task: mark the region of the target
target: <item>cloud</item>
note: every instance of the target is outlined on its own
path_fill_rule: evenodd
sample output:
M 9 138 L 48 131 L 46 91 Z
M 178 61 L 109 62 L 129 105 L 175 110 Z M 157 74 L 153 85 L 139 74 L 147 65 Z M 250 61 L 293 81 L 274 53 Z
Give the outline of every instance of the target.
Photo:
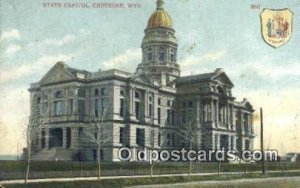
M 132 72 L 137 66 L 137 65 L 141 60 L 141 49 L 129 49 L 124 52 L 124 53 L 117 56 L 103 63 L 105 69 L 110 69 L 115 68 L 124 70 Z
M 21 153 L 22 146 L 25 146 L 25 131 L 26 123 L 28 119 L 29 111 L 29 93 L 26 88 L 22 87 L 23 88 L 14 88 L 8 85 L 1 87 L 3 93 L 2 94 L 0 100 L 0 127 L 3 131 L 1 136 L 1 130 L 0 133 L 1 137 L 0 138 L 1 143 L 0 146 L 0 154 L 16 154 L 17 149 L 19 143 L 19 148 Z
M 7 39 L 20 39 L 21 37 L 21 36 L 18 30 L 16 29 L 11 29 L 13 30 L 5 31 L 3 32 L 0 37 L 1 39 L 1 41 Z
M 46 56 L 39 58 L 36 62 L 18 65 L 9 66 L 5 67 L 2 67 L 0 71 L 0 84 L 6 83 L 10 81 L 19 79 L 28 76 L 38 74 L 48 69 L 57 62 L 60 61 L 67 61 L 71 60 L 71 56 L 65 55 L 59 55 L 55 56 Z
M 4 54 L 6 56 L 11 56 L 15 54 L 17 52 L 21 50 L 21 46 L 19 45 L 14 44 L 9 46 L 8 46 L 5 51 Z
M 76 37 L 73 35 L 67 35 L 65 36 L 61 39 L 47 39 L 41 43 L 45 44 L 43 45 L 58 46 L 62 46 L 76 40 Z
M 270 93 L 266 90 L 263 89 L 251 92 L 244 91 L 240 91 L 234 95 L 238 98 L 247 97 L 248 99 L 253 105 L 256 110 L 255 114 L 259 117 L 259 108 L 262 107 L 264 115 L 264 130 L 265 147 L 271 149 L 277 149 L 282 154 L 291 151 L 300 152 L 300 100 L 296 100 L 300 92 L 300 88 L 290 88 L 292 89 L 285 90 L 275 93 Z M 255 139 L 255 147 L 259 149 L 260 131 L 260 122 L 258 117 L 254 123 L 257 136 Z
M 186 58 L 181 62 L 180 63 L 181 67 L 186 67 L 201 64 L 212 62 L 217 60 L 221 58 L 226 54 L 226 50 L 223 49 L 223 50 L 212 52 L 206 54 L 202 56 L 196 57 L 192 55 Z

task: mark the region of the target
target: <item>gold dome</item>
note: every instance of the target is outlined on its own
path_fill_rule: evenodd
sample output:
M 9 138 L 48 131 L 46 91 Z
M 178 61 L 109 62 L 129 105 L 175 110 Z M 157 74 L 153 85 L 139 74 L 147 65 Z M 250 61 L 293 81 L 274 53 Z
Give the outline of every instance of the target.
M 151 16 L 148 21 L 148 25 L 147 28 L 163 27 L 167 27 L 172 28 L 173 25 L 172 20 L 168 13 L 163 9 L 163 4 L 164 4 L 163 0 L 158 0 L 157 3 L 157 9 Z

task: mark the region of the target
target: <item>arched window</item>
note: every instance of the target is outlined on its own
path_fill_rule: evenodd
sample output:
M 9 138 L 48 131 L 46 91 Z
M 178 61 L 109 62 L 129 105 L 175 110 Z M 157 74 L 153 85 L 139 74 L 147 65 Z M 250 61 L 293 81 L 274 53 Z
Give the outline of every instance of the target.
M 165 59 L 165 48 L 164 47 L 160 47 L 159 50 L 159 59 L 160 61 L 164 61 Z
M 62 96 L 62 92 L 61 91 L 57 91 L 54 96 L 56 98 L 61 98 Z
M 153 52 L 152 48 L 148 48 L 147 55 L 148 61 L 152 61 L 153 59 Z

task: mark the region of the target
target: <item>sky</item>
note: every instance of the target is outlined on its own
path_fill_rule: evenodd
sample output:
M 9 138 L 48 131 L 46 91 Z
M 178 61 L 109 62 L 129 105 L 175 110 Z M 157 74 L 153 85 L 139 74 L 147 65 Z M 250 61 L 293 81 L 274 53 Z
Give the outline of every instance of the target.
M 178 40 L 178 63 L 181 67 L 181 75 L 187 75 L 211 72 L 218 68 L 223 68 L 234 84 L 233 95 L 239 100 L 246 98 L 252 103 L 256 111 L 254 116 L 258 117 L 260 107 L 264 109 L 265 141 L 265 148 L 276 149 L 282 154 L 289 152 L 300 152 L 300 47 L 300 1 L 296 0 L 275 1 L 263 0 L 251 1 L 247 0 L 165 0 L 165 9 L 172 17 L 176 36 Z M 155 0 L 83 0 L 79 1 L 65 0 L 0 0 L 0 98 L 0 155 L 7 154 L 17 154 L 25 144 L 24 134 L 29 112 L 29 91 L 30 83 L 39 81 L 57 61 L 63 61 L 69 66 L 90 71 L 104 70 L 115 68 L 130 72 L 134 72 L 137 66 L 141 61 L 141 44 L 148 19 L 156 7 Z M 261 31 L 260 14 L 264 8 L 275 9 L 289 8 L 294 14 L 292 36 L 288 43 L 278 48 L 273 48 L 266 44 L 262 38 Z M 87 3 L 91 8 L 46 7 L 46 3 L 73 3 Z M 93 3 L 124 3 L 125 8 L 92 8 Z M 256 134 L 255 141 L 255 147 L 259 147 L 259 121 L 256 117 L 254 125 Z M 129 8 L 127 3 L 137 4 L 137 8 Z M 259 5 L 257 9 L 251 9 L 252 4 Z

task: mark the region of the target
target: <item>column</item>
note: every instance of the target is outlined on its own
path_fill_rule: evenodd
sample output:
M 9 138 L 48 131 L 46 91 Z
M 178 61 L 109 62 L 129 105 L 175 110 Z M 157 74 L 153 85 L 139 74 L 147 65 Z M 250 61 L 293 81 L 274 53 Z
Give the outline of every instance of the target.
M 218 126 L 219 120 L 219 112 L 220 114 L 219 109 L 219 102 L 220 101 L 216 100 L 216 121 Z
M 236 145 L 236 138 L 233 134 L 232 138 L 234 139 L 232 139 L 233 143 L 233 147 L 232 150 L 237 150 Z
M 134 88 L 131 86 L 129 86 L 128 89 L 129 93 L 128 91 L 127 105 L 128 111 L 127 109 L 128 115 L 130 118 L 131 119 L 133 119 L 134 113 L 134 108 L 133 110 L 134 103 L 133 105 L 134 101 L 134 97 L 133 99 L 134 95 Z
M 148 110 L 149 106 L 149 96 L 148 91 L 145 91 L 144 96 L 144 110 L 143 114 L 144 112 L 145 121 L 148 122 L 149 120 L 149 108 Z
M 66 148 L 67 140 L 67 131 L 65 126 L 63 129 L 62 127 L 63 133 L 63 140 L 62 144 L 63 146 L 61 147 Z
M 216 136 L 216 148 L 217 150 L 220 149 L 220 134 L 216 133 L 215 138 Z
M 78 137 L 79 131 L 77 127 L 73 127 L 75 128 L 71 128 L 71 148 L 73 149 L 78 147 L 78 140 L 79 138 Z
M 37 145 L 37 149 L 42 149 L 42 134 L 43 128 L 39 128 L 39 130 L 37 134 L 38 140 L 37 138 L 38 142 Z
M 228 135 L 228 148 L 229 150 L 232 149 L 231 146 L 231 142 L 232 136 L 230 135 Z
M 211 105 L 210 103 L 211 107 L 210 106 L 211 110 L 210 115 L 211 116 L 210 119 L 211 122 L 213 123 L 214 119 L 214 110 L 213 99 L 211 99 Z M 214 125 L 215 124 L 213 124 L 213 125 Z
M 45 149 L 49 149 L 49 129 L 47 128 L 45 128 Z

